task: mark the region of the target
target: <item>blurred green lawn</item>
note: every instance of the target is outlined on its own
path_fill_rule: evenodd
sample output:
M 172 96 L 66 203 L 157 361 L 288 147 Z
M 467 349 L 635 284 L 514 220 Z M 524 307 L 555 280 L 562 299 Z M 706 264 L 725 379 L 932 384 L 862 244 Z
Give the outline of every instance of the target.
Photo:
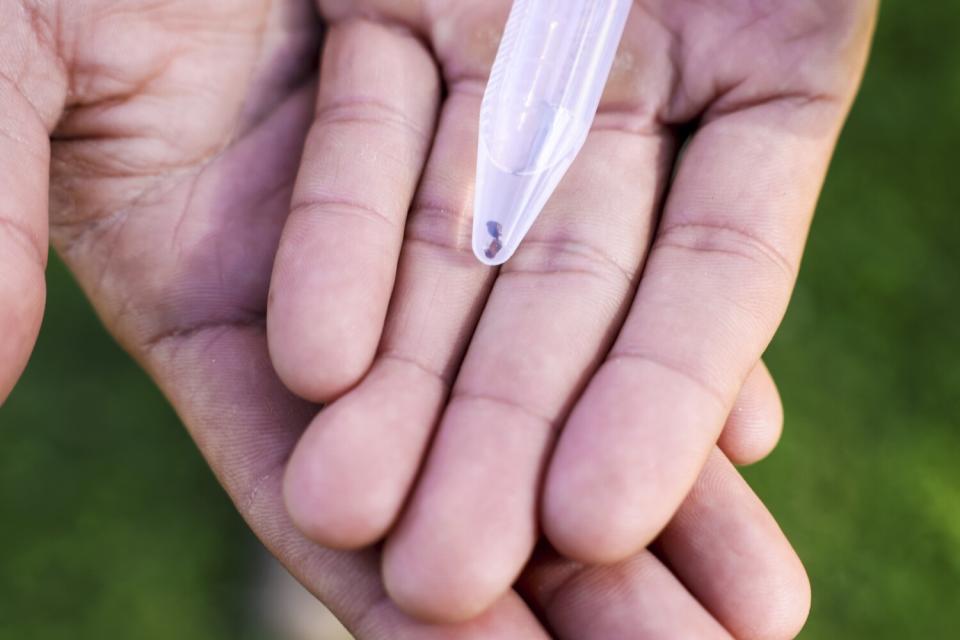
M 746 473 L 797 546 L 811 573 L 815 606 L 804 639 L 954 638 L 960 629 L 960 255 L 960 162 L 960 13 L 954 3 L 886 3 L 871 69 L 830 175 L 793 306 L 767 358 L 781 386 L 788 416 L 783 444 L 771 459 Z M 0 639 L 114 638 L 207 640 L 243 637 L 253 542 L 162 398 L 104 333 L 61 265 L 50 267 L 50 303 L 43 334 L 28 373 L 0 415 Z

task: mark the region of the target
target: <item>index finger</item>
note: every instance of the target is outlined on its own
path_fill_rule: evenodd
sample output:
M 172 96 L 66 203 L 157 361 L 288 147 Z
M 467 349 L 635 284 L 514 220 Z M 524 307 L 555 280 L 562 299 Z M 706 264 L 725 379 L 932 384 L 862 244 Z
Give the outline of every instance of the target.
M 694 483 L 749 372 L 765 350 L 783 316 L 795 281 L 806 234 L 839 130 L 853 91 L 848 95 L 798 97 L 792 94 L 761 100 L 751 97 L 722 112 L 709 113 L 683 155 L 634 305 L 615 346 L 573 412 L 558 445 L 546 482 L 543 510 L 544 528 L 554 545 L 566 555 L 585 562 L 613 562 L 629 556 L 651 541 L 669 520 Z

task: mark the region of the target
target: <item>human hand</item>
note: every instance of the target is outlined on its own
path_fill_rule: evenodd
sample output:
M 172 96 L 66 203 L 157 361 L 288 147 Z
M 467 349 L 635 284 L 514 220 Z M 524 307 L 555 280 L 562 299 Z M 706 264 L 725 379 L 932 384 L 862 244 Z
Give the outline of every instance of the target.
M 297 2 L 104 2 L 0 2 L 0 297 L 0 398 L 6 397 L 30 350 L 42 310 L 47 228 L 47 171 L 52 166 L 52 239 L 113 334 L 146 369 L 170 399 L 243 516 L 270 549 L 361 638 L 542 637 L 549 633 L 532 612 L 544 618 L 553 637 L 585 639 L 613 637 L 729 637 L 723 626 L 738 637 L 787 637 L 803 621 L 807 599 L 804 573 L 771 518 L 727 463 L 718 454 L 656 548 L 611 568 L 584 568 L 546 555 L 531 563 L 519 586 L 530 604 L 510 592 L 482 617 L 458 626 L 430 626 L 409 618 L 388 601 L 379 578 L 379 551 L 338 552 L 320 548 L 296 532 L 283 507 L 280 488 L 282 468 L 315 409 L 286 392 L 268 361 L 264 321 L 270 272 L 307 128 L 312 117 L 318 26 L 308 5 Z M 723 444 L 728 454 L 745 460 L 761 455 L 776 439 L 779 416 L 775 391 L 761 372 L 743 392 L 744 410 L 733 414 Z
M 321 2 L 332 22 L 317 113 L 276 263 L 268 319 L 270 351 L 283 382 L 301 398 L 332 403 L 315 418 L 292 456 L 285 483 L 286 504 L 299 528 L 315 541 L 340 548 L 363 548 L 387 535 L 383 571 L 389 593 L 407 610 L 434 619 L 461 619 L 483 610 L 511 584 L 532 552 L 541 527 L 563 555 L 592 564 L 621 561 L 648 545 L 673 515 L 703 466 L 741 387 L 758 363 L 787 306 L 812 213 L 840 128 L 863 70 L 875 9 L 873 0 L 820 1 L 637 2 L 595 128 L 582 153 L 520 250 L 498 273 L 476 263 L 469 237 L 480 99 L 508 2 Z

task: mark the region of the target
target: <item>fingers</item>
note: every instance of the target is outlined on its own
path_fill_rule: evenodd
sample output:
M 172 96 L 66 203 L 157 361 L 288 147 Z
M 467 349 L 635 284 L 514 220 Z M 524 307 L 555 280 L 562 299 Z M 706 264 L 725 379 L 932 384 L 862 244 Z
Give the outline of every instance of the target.
M 677 638 L 730 637 L 723 628 L 739 640 L 785 640 L 795 638 L 804 623 L 810 604 L 809 584 L 802 566 L 770 514 L 723 455 L 715 451 L 691 492 L 655 546 L 655 555 L 646 550 L 614 566 L 591 567 L 564 560 L 551 551 L 540 551 L 525 572 L 519 588 L 559 637 L 583 640 L 614 638 Z
M 0 406 L 4 402 L 23 370 L 38 334 L 44 306 L 45 294 L 44 272 L 47 258 L 49 160 L 50 156 L 49 133 L 36 108 L 3 72 L 3 61 L 0 61 Z M 1 36 L 5 27 L 0 26 Z
M 559 557 L 554 551 L 540 549 L 518 582 L 520 591 L 548 623 L 557 637 L 581 640 L 616 638 L 730 637 L 723 627 L 739 639 L 785 640 L 796 636 L 809 610 L 809 585 L 802 567 L 773 519 L 740 476 L 720 453 L 714 453 L 687 498 L 654 547 L 659 557 L 647 551 L 614 566 L 589 567 Z M 775 385 L 763 363 L 758 363 L 749 377 L 724 428 L 721 443 L 737 452 L 745 463 L 755 462 L 772 448 L 782 428 L 782 411 Z
M 419 469 L 422 458 L 494 273 L 477 262 L 471 253 L 469 234 L 480 94 L 460 86 L 454 87 L 443 109 L 437 136 L 410 221 L 392 303 L 378 359 L 362 382 L 319 414 L 296 448 L 286 472 L 285 495 L 289 511 L 300 529 L 316 542 L 340 548 L 361 548 L 382 538 L 398 516 Z
M 478 614 L 510 587 L 529 557 L 539 533 L 537 507 L 541 478 L 558 426 L 582 386 L 608 350 L 615 331 L 619 327 L 648 243 L 650 222 L 668 172 L 670 138 L 660 131 L 639 133 L 604 128 L 610 120 L 601 118 L 587 145 L 516 256 L 500 272 L 464 360 L 420 480 L 401 521 L 385 546 L 384 575 L 390 592 L 405 608 L 432 619 L 457 619 Z
M 333 25 L 327 35 L 315 122 L 309 135 L 289 217 L 278 254 L 272 283 L 269 322 L 270 349 L 276 369 L 290 390 L 311 401 L 323 401 L 339 395 L 358 381 L 373 360 L 393 286 L 406 217 L 431 141 L 439 93 L 438 73 L 428 52 L 412 35 L 373 23 L 359 21 Z
M 433 625 L 409 618 L 390 602 L 379 583 L 377 558 L 371 553 L 356 554 L 324 550 L 302 538 L 291 525 L 279 497 L 282 463 L 314 408 L 292 398 L 271 374 L 261 331 L 255 328 L 214 328 L 188 337 L 171 339 L 150 352 L 149 368 L 172 401 L 241 512 L 267 546 L 361 638 L 433 638 L 548 637 L 524 605 L 511 593 L 478 619 L 459 625 Z M 566 561 L 540 559 L 525 580 L 529 592 L 544 610 L 556 637 L 583 640 L 614 638 L 729 638 L 710 613 L 727 606 L 731 618 L 723 620 L 732 630 L 759 615 L 756 630 L 771 629 L 778 619 L 785 629 L 792 613 L 783 609 L 778 617 L 769 597 L 786 597 L 795 577 L 778 576 L 777 556 L 763 558 L 766 549 L 778 549 L 768 515 L 744 497 L 755 498 L 730 479 L 730 466 L 711 463 L 681 514 L 684 524 L 669 528 L 661 545 L 672 567 L 686 553 L 704 563 L 701 571 L 716 571 L 716 584 L 706 574 L 694 595 L 703 599 L 710 589 L 722 595 L 731 570 L 742 566 L 755 586 L 752 601 L 739 610 L 735 603 L 709 602 L 707 611 L 649 551 L 615 568 L 585 568 Z M 697 565 L 692 561 L 682 569 L 696 575 Z M 743 545 L 730 545 L 733 538 L 748 537 Z M 789 637 L 772 634 L 745 637 Z M 802 609 L 802 597 L 793 600 Z M 709 508 L 718 495 L 717 508 Z M 685 549 L 701 543 L 705 548 Z
M 770 454 L 776 446 L 782 433 L 784 416 L 780 396 L 775 383 L 769 371 L 762 361 L 754 367 L 743 386 L 718 440 L 718 446 L 731 461 L 739 465 L 748 465 L 758 462 Z
M 719 451 L 714 451 L 690 494 L 657 542 L 657 550 L 677 576 L 697 599 L 739 640 L 790 640 L 798 635 L 806 620 L 810 605 L 810 586 L 804 568 L 773 518 L 743 479 Z
M 556 637 L 562 640 L 671 640 L 677 638 L 692 638 L 707 640 L 732 640 L 732 636 L 711 615 L 652 552 L 646 550 L 614 566 L 587 566 L 562 558 L 551 551 L 542 552 L 533 560 L 522 581 L 522 590 L 541 614 Z
M 695 135 L 682 158 L 633 308 L 610 356 L 593 380 L 570 418 L 553 459 L 546 484 L 543 514 L 546 532 L 561 552 L 585 561 L 609 562 L 629 556 L 655 537 L 692 486 L 746 378 L 767 345 L 784 312 L 795 277 L 804 238 L 843 114 L 834 102 L 784 100 L 760 104 L 707 121 Z
M 284 509 L 281 494 L 282 466 L 315 408 L 293 397 L 273 374 L 262 327 L 207 327 L 188 336 L 174 336 L 153 347 L 144 361 L 178 412 L 242 515 L 263 542 L 313 594 L 322 600 L 360 640 L 428 639 L 545 638 L 550 637 L 516 594 L 508 594 L 480 618 L 458 625 L 433 625 L 407 617 L 387 597 L 380 581 L 378 555 L 372 551 L 360 553 L 331 551 L 318 546 L 297 532 Z

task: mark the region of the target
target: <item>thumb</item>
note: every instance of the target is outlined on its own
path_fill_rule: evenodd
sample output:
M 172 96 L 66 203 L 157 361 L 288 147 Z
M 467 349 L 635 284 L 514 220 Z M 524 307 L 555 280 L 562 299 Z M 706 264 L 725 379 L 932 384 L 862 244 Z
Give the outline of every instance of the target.
M 35 85 L 40 91 L 32 91 L 38 56 L 20 41 L 0 54 L 0 407 L 4 403 L 24 368 L 37 336 L 44 306 L 45 292 L 44 272 L 47 254 L 48 216 L 48 194 L 50 151 L 49 131 L 56 119 L 56 109 L 46 109 L 31 93 L 50 99 L 49 75 Z M 4 41 L 3 35 L 8 25 L 0 27 L 0 41 Z M 45 103 L 56 104 L 56 95 Z

